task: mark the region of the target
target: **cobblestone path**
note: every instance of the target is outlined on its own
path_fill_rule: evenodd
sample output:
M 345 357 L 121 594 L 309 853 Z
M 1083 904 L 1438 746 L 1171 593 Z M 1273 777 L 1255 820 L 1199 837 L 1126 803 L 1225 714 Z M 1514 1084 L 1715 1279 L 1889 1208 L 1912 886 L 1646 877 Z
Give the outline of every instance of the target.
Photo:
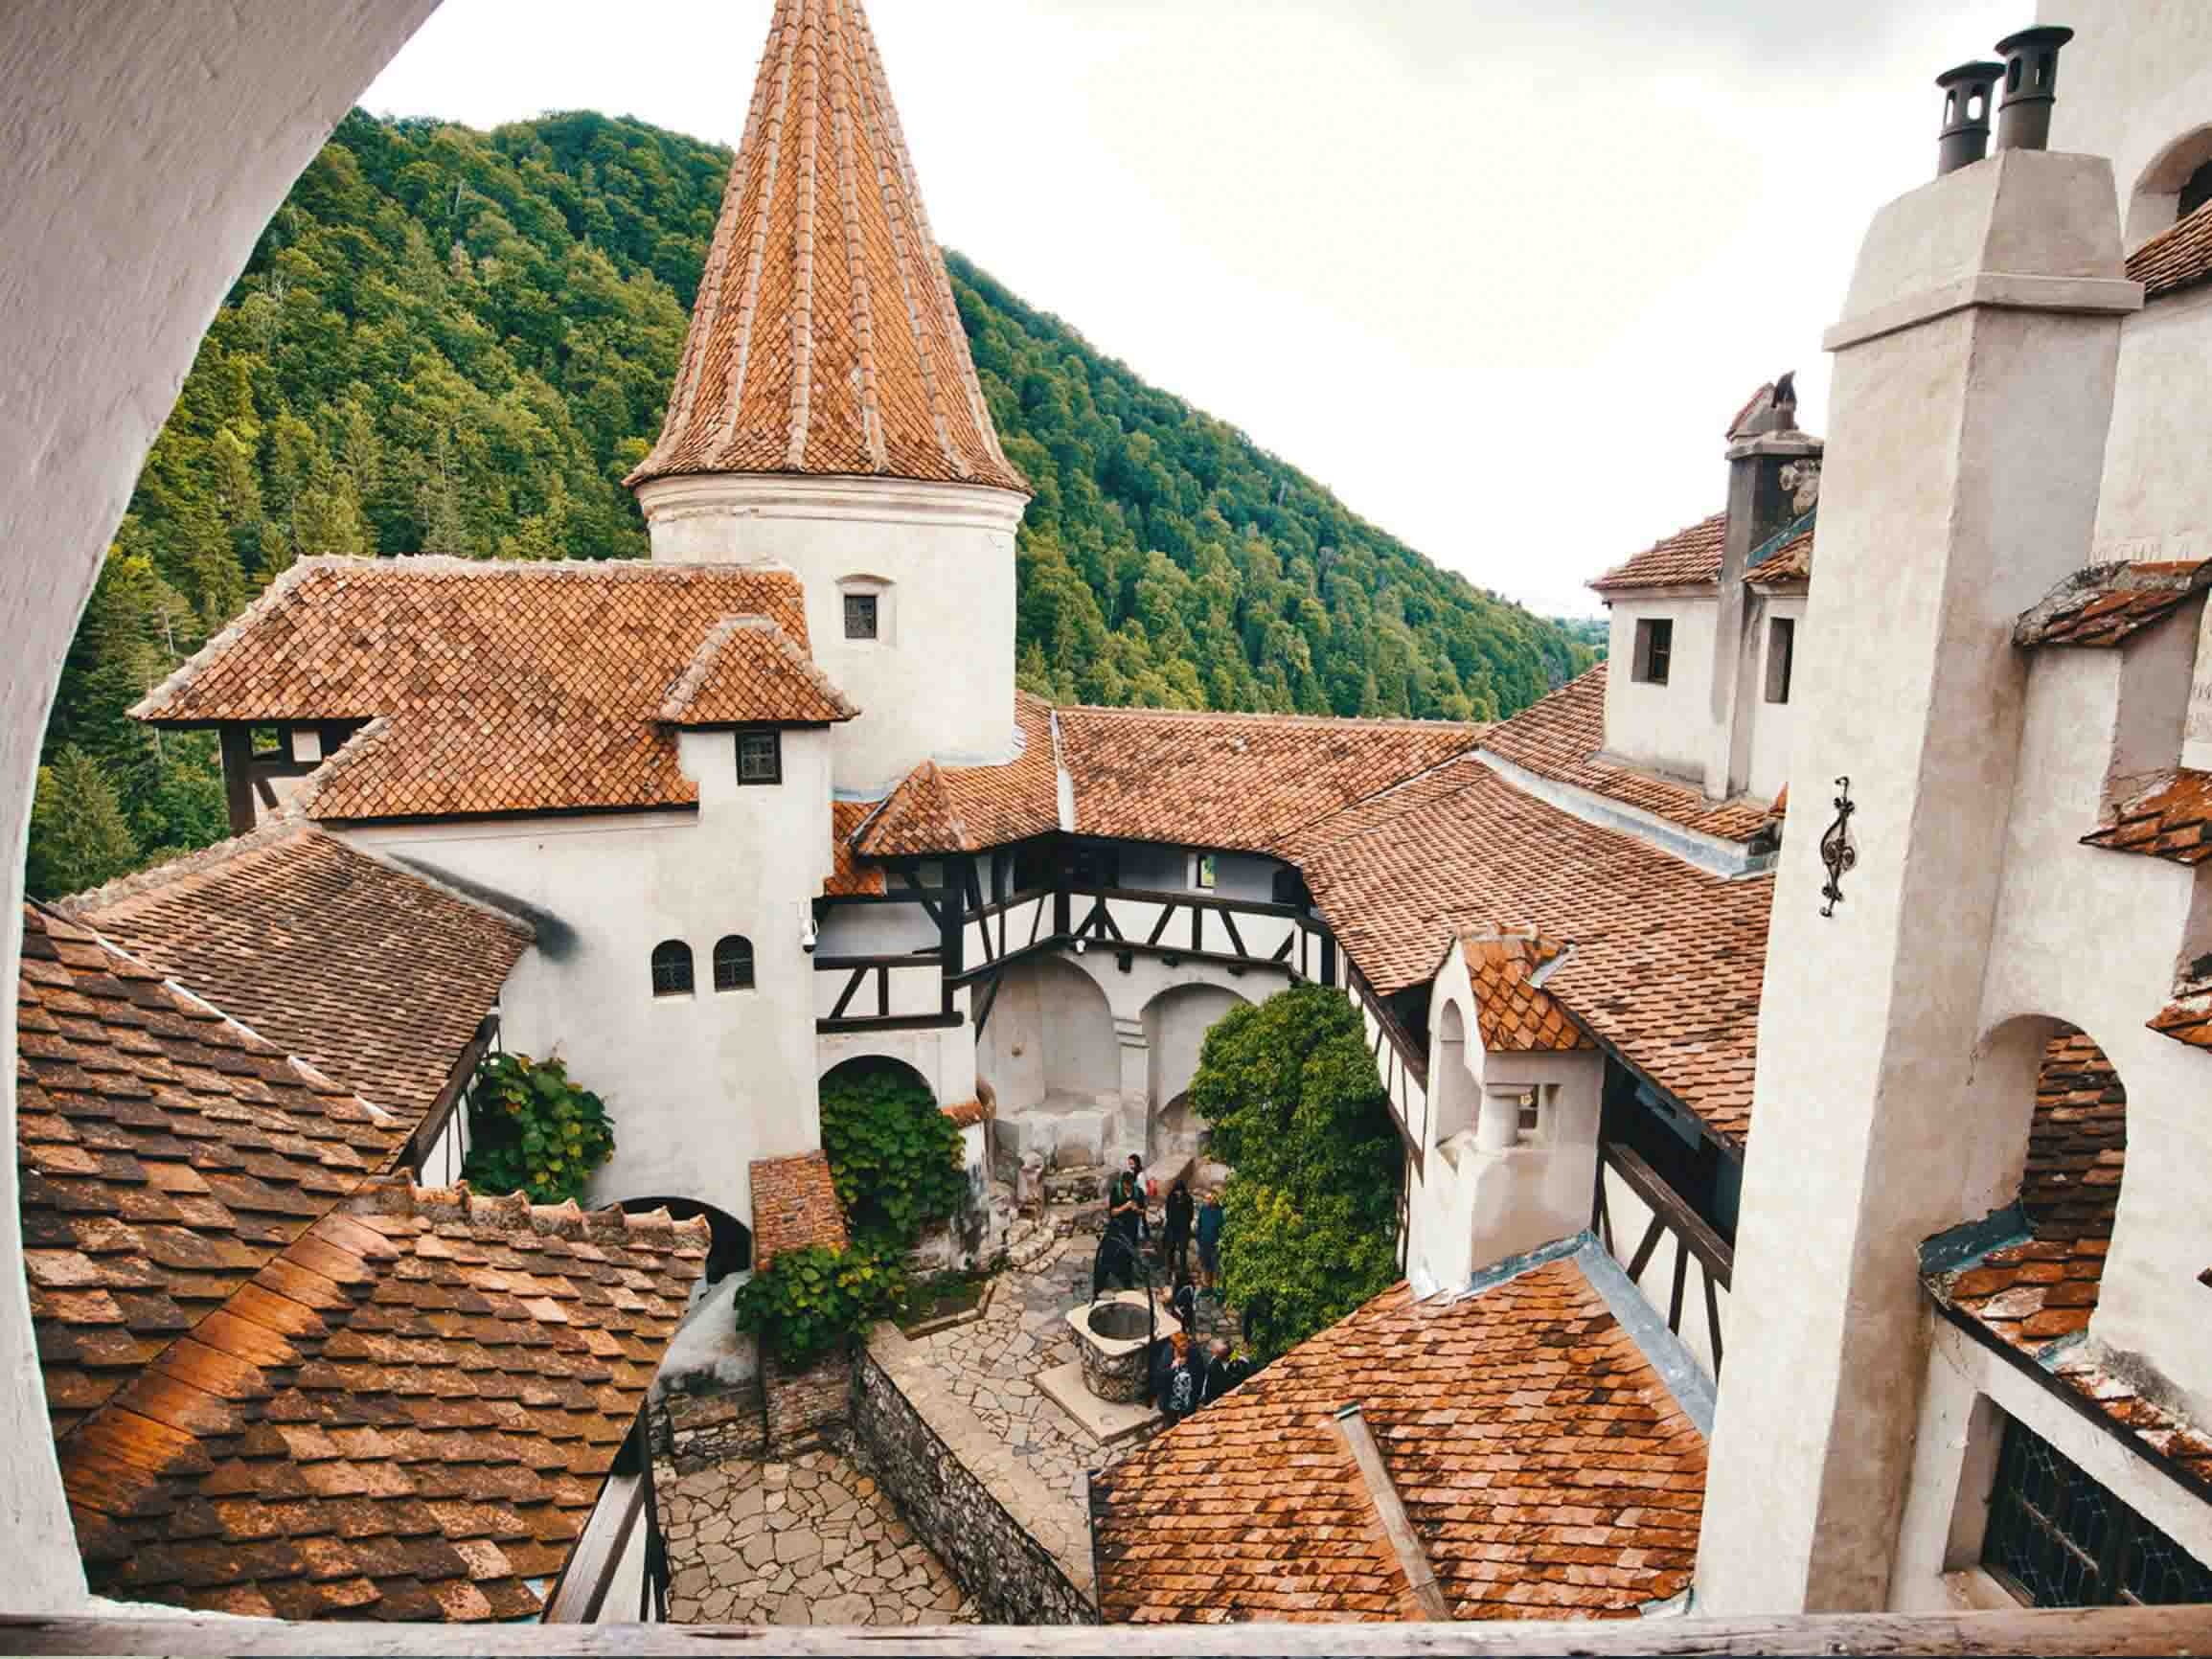
M 733 1460 L 675 1480 L 661 1492 L 673 1576 L 669 1614 L 672 1623 L 854 1625 L 975 1624 L 977 1613 L 932 1552 L 901 1520 L 887 1496 L 835 1451 L 814 1450 L 786 1464 Z

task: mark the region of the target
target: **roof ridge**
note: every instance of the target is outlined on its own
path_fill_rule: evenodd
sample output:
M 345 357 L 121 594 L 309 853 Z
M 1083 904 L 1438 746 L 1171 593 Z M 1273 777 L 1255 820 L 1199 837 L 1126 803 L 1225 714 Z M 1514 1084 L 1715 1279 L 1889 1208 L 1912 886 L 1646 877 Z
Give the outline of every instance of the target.
M 1479 734 L 1498 722 L 1407 716 L 1353 716 L 1245 710 L 1190 710 L 1130 705 L 1119 706 L 1075 703 L 1047 705 L 1056 714 L 1097 714 L 1120 716 L 1188 720 L 1214 719 L 1258 723 L 1372 730 L 1402 730 L 1430 732 L 1461 727 Z
M 369 1179 L 336 1206 L 353 1214 L 402 1216 L 513 1233 L 526 1230 L 537 1235 L 601 1242 L 651 1244 L 664 1239 L 672 1245 L 689 1240 L 705 1249 L 711 1230 L 703 1215 L 677 1221 L 666 1208 L 633 1214 L 614 1205 L 586 1212 L 571 1197 L 554 1205 L 534 1203 L 525 1193 L 501 1194 L 476 1192 L 463 1179 L 448 1187 L 423 1187 L 405 1174 Z

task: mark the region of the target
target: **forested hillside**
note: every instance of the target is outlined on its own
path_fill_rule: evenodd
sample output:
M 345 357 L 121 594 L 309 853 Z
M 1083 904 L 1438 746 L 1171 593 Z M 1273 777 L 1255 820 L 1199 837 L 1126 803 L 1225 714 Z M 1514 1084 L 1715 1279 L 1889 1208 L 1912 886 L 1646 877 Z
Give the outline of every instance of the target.
M 301 555 L 445 553 L 475 557 L 628 557 L 646 554 L 642 521 L 620 481 L 657 433 L 730 153 L 636 122 L 572 113 L 481 132 L 432 122 L 382 122 L 355 112 L 297 184 L 217 316 L 143 475 L 69 657 L 50 727 L 32 839 L 32 891 L 66 893 L 225 832 L 212 739 L 149 733 L 125 718 L 125 709 Z M 1221 423 L 1159 392 L 954 257 L 957 297 L 1005 447 L 1038 489 L 1020 540 L 1019 657 L 1024 684 L 1063 700 L 1487 718 L 1522 707 L 1591 659 L 1560 628 L 1481 592 L 1349 512 L 1329 492 Z

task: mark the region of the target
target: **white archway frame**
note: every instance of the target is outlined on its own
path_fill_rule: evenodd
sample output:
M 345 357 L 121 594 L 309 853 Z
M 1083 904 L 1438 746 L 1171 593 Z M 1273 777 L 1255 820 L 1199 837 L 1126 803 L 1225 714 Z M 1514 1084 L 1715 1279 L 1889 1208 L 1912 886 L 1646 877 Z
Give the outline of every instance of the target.
M 37 753 L 63 655 L 144 461 L 216 311 L 289 188 L 363 90 L 437 6 L 433 0 L 21 0 L 0 11 L 0 141 L 12 162 L 0 208 L 0 625 L 10 648 L 0 658 L 0 839 L 8 912 L 0 945 L 0 980 L 12 987 L 19 970 L 23 858 Z M 48 1424 L 23 1276 L 13 1156 L 0 1160 L 0 1526 L 11 1545 L 0 1560 L 0 1608 L 11 1613 L 78 1610 L 87 1598 Z M 0 1126 L 14 1145 L 13 1019 L 0 1023 Z

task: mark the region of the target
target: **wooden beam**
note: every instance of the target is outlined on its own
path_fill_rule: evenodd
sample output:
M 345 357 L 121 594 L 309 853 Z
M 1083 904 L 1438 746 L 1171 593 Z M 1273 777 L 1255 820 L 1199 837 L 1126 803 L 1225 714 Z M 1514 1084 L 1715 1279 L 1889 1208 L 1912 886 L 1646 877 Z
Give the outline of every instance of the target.
M 1724 1289 L 1730 1285 L 1733 1250 L 1632 1148 L 1619 1141 L 1601 1141 L 1601 1159 L 1614 1170 L 1653 1213 L 1655 1219 L 1661 1219 L 1687 1241 L 1689 1248 Z
M 828 1034 L 865 1032 L 891 1032 L 956 1028 L 965 1022 L 965 1016 L 956 1011 L 948 1014 L 941 1013 L 881 1017 L 820 1018 L 816 1021 L 817 1034 Z
M 251 727 L 243 724 L 227 721 L 218 727 L 218 745 L 230 828 L 233 835 L 244 835 L 253 829 L 256 816 L 252 777 Z
M 70 1654 L 170 1654 L 184 1659 L 421 1655 L 425 1659 L 540 1657 L 551 1651 L 621 1659 L 726 1659 L 741 1653 L 1025 1656 L 1053 1659 L 1111 1649 L 1121 1659 L 1167 1655 L 1420 1655 L 1518 1656 L 1572 1652 L 1603 1659 L 1615 1655 L 1916 1654 L 2162 1655 L 2212 1648 L 2212 1605 L 1969 1612 L 1656 1617 L 1620 1621 L 1175 1625 L 1117 1625 L 1108 1643 L 1097 1626 L 783 1627 L 698 1625 L 570 1625 L 551 1632 L 539 1624 L 417 1625 L 338 1622 L 293 1624 L 179 1615 L 165 1618 L 0 1617 L 0 1650 L 29 1656 Z

